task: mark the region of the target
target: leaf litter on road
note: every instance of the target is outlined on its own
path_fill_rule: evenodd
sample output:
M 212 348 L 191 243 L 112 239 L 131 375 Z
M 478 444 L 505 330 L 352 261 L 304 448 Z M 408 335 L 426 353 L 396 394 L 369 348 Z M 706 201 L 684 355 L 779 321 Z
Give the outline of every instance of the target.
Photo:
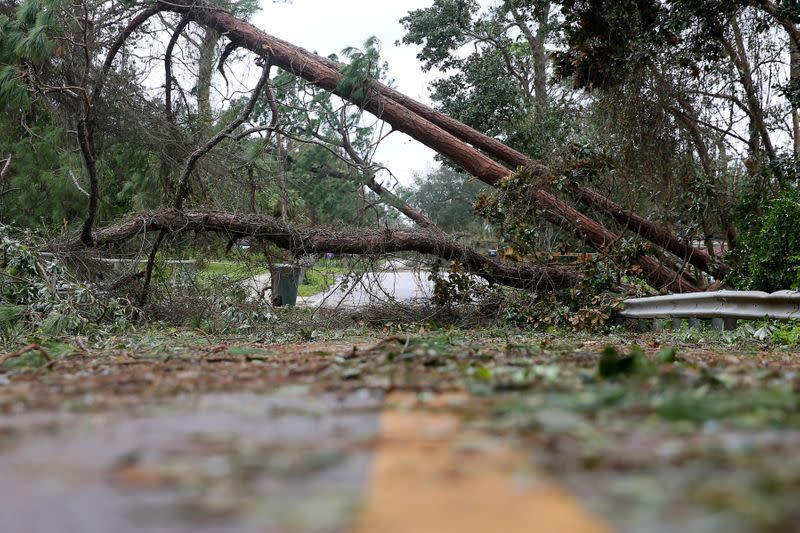
M 60 439 L 65 431 L 74 438 L 74 429 L 50 422 L 25 422 L 44 412 L 66 417 L 92 413 L 123 425 L 158 411 L 156 430 L 172 436 L 169 409 L 186 409 L 186 398 L 217 398 L 229 411 L 226 416 L 260 425 L 303 424 L 320 427 L 343 416 L 369 415 L 369 431 L 346 436 L 335 424 L 305 440 L 265 443 L 249 425 L 229 435 L 189 434 L 155 447 L 165 453 L 154 458 L 125 446 L 103 466 L 107 481 L 121 491 L 169 493 L 177 521 L 186 520 L 185 512 L 248 525 L 256 512 L 266 523 L 296 524 L 302 530 L 316 530 L 318 523 L 303 525 L 302 512 L 270 507 L 265 518 L 254 503 L 264 495 L 262 484 L 326 485 L 321 480 L 350 457 L 368 455 L 375 435 L 380 396 L 391 391 L 408 391 L 421 397 L 455 391 L 466 393 L 463 401 L 420 408 L 445 410 L 462 418 L 471 432 L 468 448 L 481 450 L 480 435 L 512 443 L 535 464 L 570 489 L 592 510 L 622 531 L 790 531 L 800 519 L 795 501 L 800 501 L 800 406 L 800 361 L 796 353 L 765 350 L 736 352 L 733 348 L 712 343 L 695 346 L 666 346 L 657 340 L 640 339 L 641 348 L 620 337 L 592 338 L 529 335 L 494 337 L 481 332 L 432 332 L 380 339 L 364 338 L 286 345 L 265 345 L 234 339 L 205 339 L 189 334 L 142 342 L 124 338 L 57 356 L 53 365 L 5 366 L 0 391 L 0 453 L 12 454 L 31 439 Z M 230 401 L 240 395 L 269 398 L 286 391 L 298 400 L 248 412 L 252 399 Z M 314 403 L 317 397 L 347 398 L 373 394 L 372 401 L 356 405 Z M 341 524 L 357 506 L 357 489 L 348 503 L 336 506 Z

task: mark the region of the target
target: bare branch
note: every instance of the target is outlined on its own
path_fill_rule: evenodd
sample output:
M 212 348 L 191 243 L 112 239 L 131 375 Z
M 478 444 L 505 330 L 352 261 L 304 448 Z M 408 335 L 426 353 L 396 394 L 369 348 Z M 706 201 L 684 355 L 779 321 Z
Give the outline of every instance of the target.
M 172 106 L 172 87 L 173 83 L 172 68 L 172 53 L 178 39 L 186 27 L 189 23 L 189 19 L 183 16 L 173 32 L 172 36 L 166 48 L 164 61 L 165 65 L 165 106 L 167 119 L 170 123 L 174 123 L 175 118 Z
M 109 50 L 102 67 L 102 71 L 93 92 L 93 100 L 95 100 L 101 95 L 106 79 L 108 73 L 119 50 L 130 35 L 135 31 L 150 18 L 165 8 L 159 3 L 141 11 L 131 20 L 123 31 L 118 36 Z
M 80 192 L 89 199 L 90 195 L 79 183 L 77 179 L 77 178 L 72 171 L 73 170 L 69 170 L 68 173 L 74 185 L 78 190 Z
M 12 160 L 12 156 L 10 154 L 5 161 L 3 166 L 0 172 L 0 190 L 2 189 L 7 175 L 10 169 L 11 164 Z
M 174 206 L 178 211 L 182 208 L 187 190 L 188 180 L 197 162 L 223 140 L 229 136 L 233 131 L 244 123 L 252 112 L 260 95 L 268 81 L 272 65 L 268 62 L 262 69 L 262 75 L 253 91 L 251 96 L 247 103 L 234 120 L 223 128 L 203 145 L 193 152 L 188 159 L 179 180 Z

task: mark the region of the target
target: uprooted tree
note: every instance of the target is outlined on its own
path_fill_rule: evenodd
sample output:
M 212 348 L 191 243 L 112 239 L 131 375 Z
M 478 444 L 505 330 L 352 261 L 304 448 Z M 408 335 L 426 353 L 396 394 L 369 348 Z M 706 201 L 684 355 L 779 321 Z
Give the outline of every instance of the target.
M 360 115 L 348 116 L 345 106 L 337 111 L 316 96 L 312 102 L 320 108 L 315 112 L 289 116 L 292 121 L 317 121 L 316 127 L 302 129 L 308 138 L 298 139 L 299 132 L 279 123 L 278 84 L 270 81 L 272 67 L 351 103 L 356 111 L 365 110 L 397 130 L 428 146 L 455 165 L 489 185 L 504 187 L 511 181 L 524 185 L 524 197 L 538 216 L 605 256 L 614 257 L 627 231 L 649 242 L 648 251 L 629 258 L 636 270 L 655 288 L 679 292 L 701 290 L 707 283 L 689 271 L 689 265 L 709 279 L 723 280 L 728 268 L 712 251 L 693 246 L 690 240 L 629 209 L 585 184 L 559 180 L 568 169 L 540 163 L 519 151 L 443 113 L 411 99 L 379 81 L 380 71 L 369 52 L 352 56 L 349 66 L 307 51 L 268 34 L 229 11 L 204 2 L 177 0 L 169 2 L 154 1 L 133 14 L 128 7 L 106 15 L 110 21 L 124 24 L 116 35 L 108 33 L 101 45 L 89 35 L 96 24 L 87 10 L 71 17 L 72 32 L 84 40 L 54 38 L 59 48 L 49 51 L 59 57 L 76 54 L 71 67 L 81 75 L 76 79 L 71 70 L 65 77 L 62 67 L 29 50 L 35 50 L 34 33 L 47 35 L 49 21 L 32 13 L 18 13 L 17 23 L 3 22 L 18 34 L 18 45 L 5 61 L 17 65 L 18 84 L 28 91 L 56 98 L 68 109 L 74 122 L 82 164 L 89 186 L 84 192 L 88 206 L 79 241 L 71 241 L 68 246 L 107 246 L 121 243 L 141 233 L 159 231 L 151 250 L 144 295 L 159 245 L 169 235 L 184 231 L 223 233 L 229 241 L 250 236 L 299 254 L 332 251 L 363 254 L 414 251 L 461 261 L 471 271 L 497 283 L 529 289 L 561 289 L 575 284 L 581 278 L 575 268 L 507 264 L 485 257 L 438 231 L 428 218 L 375 180 L 375 169 L 348 132 Z M 284 183 L 279 190 L 278 221 L 262 216 L 183 209 L 195 172 L 203 157 L 220 143 L 243 141 L 256 134 L 275 138 L 270 148 L 284 164 L 290 157 L 288 142 L 311 142 L 337 146 L 358 181 L 420 226 L 419 230 L 360 230 L 330 232 L 319 228 L 300 228 L 287 225 L 287 195 Z M 106 105 L 111 77 L 117 90 L 122 81 L 113 76 L 115 63 L 133 38 L 152 21 L 171 12 L 179 17 L 163 26 L 172 32 L 164 56 L 165 83 L 164 126 L 176 139 L 167 147 L 161 146 L 165 177 L 170 161 L 181 169 L 170 198 L 173 209 L 131 215 L 128 219 L 97 230 L 95 226 L 102 195 L 96 156 L 97 107 Z M 198 100 L 197 124 L 190 139 L 177 123 L 175 107 L 189 108 L 172 67 L 174 48 L 191 23 L 202 29 L 204 38 L 199 47 L 197 92 L 208 85 L 209 55 L 205 41 L 226 41 L 217 69 L 225 76 L 225 62 L 240 48 L 255 55 L 263 73 L 249 98 L 239 104 L 238 111 L 212 130 Z M 107 51 L 99 69 L 88 54 L 93 46 Z M 586 213 L 598 214 L 616 224 L 616 232 Z M 252 175 L 251 212 L 255 212 L 256 176 Z M 55 13 L 59 2 L 50 2 L 42 13 Z M 286 169 L 277 168 L 279 186 Z M 174 87 L 182 100 L 173 103 Z M 537 92 L 537 109 L 541 112 L 541 94 Z M 244 122 L 254 123 L 254 127 L 242 129 Z M 247 191 L 232 191 L 244 197 Z

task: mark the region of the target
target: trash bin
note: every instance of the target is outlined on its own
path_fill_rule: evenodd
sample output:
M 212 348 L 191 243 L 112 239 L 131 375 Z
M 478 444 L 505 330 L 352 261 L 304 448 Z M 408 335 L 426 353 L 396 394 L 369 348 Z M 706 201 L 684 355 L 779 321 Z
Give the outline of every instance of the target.
M 287 264 L 278 264 L 273 266 L 271 271 L 272 281 L 272 301 L 274 306 L 293 306 L 296 304 L 298 287 L 302 280 L 303 271 L 303 267 Z

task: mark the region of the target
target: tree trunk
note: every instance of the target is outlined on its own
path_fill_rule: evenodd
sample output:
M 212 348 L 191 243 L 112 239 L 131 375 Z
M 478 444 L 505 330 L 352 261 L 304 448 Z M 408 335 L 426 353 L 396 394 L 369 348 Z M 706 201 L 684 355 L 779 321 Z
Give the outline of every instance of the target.
M 722 278 L 727 274 L 728 266 L 723 263 L 718 263 L 706 252 L 678 239 L 661 227 L 643 219 L 638 215 L 626 211 L 622 207 L 598 192 L 586 187 L 578 187 L 572 190 L 572 196 L 579 200 L 585 205 L 593 209 L 597 209 L 632 231 L 638 233 L 653 242 L 665 242 L 664 249 L 670 253 L 717 278 Z
M 547 113 L 549 105 L 549 98 L 547 92 L 547 59 L 546 42 L 550 29 L 549 24 L 550 2 L 537 2 L 534 8 L 534 12 L 537 23 L 536 36 L 531 30 L 524 19 L 516 9 L 511 12 L 519 28 L 530 46 L 533 63 L 533 78 L 536 118 L 540 120 L 544 118 Z
M 746 101 L 752 126 L 758 134 L 765 151 L 770 161 L 775 161 L 777 157 L 766 123 L 764 112 L 753 78 L 753 70 L 748 58 L 741 29 L 736 19 L 732 18 L 730 22 L 734 38 L 733 44 L 727 39 L 722 40 L 723 47 L 734 65 L 736 69 L 746 96 Z M 776 178 L 782 182 L 784 177 L 780 171 L 776 170 Z
M 544 218 L 552 223 L 568 230 L 602 254 L 611 253 L 615 244 L 620 241 L 621 237 L 609 231 L 595 221 L 583 216 L 572 207 L 565 206 L 557 211 L 542 209 L 541 213 Z M 643 275 L 654 288 L 665 288 L 674 292 L 698 292 L 699 288 L 681 277 L 679 273 L 663 265 L 653 257 L 645 255 L 633 260 L 633 264 L 641 269 Z M 539 206 L 545 205 L 556 199 L 549 193 L 539 190 L 532 193 L 536 198 Z
M 369 229 L 339 230 L 318 227 L 296 228 L 272 217 L 259 215 L 246 215 L 216 212 L 188 212 L 169 209 L 138 214 L 120 223 L 100 229 L 95 233 L 97 246 L 119 244 L 146 232 L 172 233 L 185 232 L 216 232 L 232 240 L 246 236 L 270 242 L 297 255 L 325 253 L 378 255 L 401 252 L 416 252 L 462 262 L 470 272 L 480 276 L 490 282 L 528 290 L 559 290 L 574 286 L 580 279 L 578 270 L 567 267 L 501 263 L 478 253 L 470 247 L 456 243 L 439 233 L 421 229 Z M 76 238 L 57 249 L 76 249 L 83 246 Z
M 200 44 L 196 93 L 198 110 L 197 121 L 197 138 L 205 138 L 212 125 L 212 112 L 210 100 L 210 91 L 215 61 L 216 47 L 220 37 L 219 32 L 213 28 L 206 28 L 203 38 Z
M 790 34 L 789 39 L 790 61 L 790 82 L 792 87 L 796 89 L 800 87 L 800 46 Z M 795 156 L 800 156 L 800 115 L 796 105 L 792 105 L 793 148 Z
M 625 210 L 608 198 L 588 187 L 578 187 L 568 191 L 575 200 L 611 219 L 685 261 L 716 277 L 721 276 L 728 270 L 727 265 L 721 264 L 718 268 L 714 266 L 710 256 L 703 249 L 694 248 L 660 226 L 632 211 Z M 514 167 L 525 167 L 531 169 L 532 174 L 545 180 L 551 173 L 550 169 L 532 160 L 520 152 L 435 109 L 429 107 L 377 81 L 373 81 L 371 87 L 385 97 L 395 101 L 457 138 Z M 311 59 L 315 59 L 332 68 L 340 68 L 338 64 L 328 59 L 303 51 Z M 493 186 L 497 180 L 483 180 Z
M 660 226 L 636 213 L 622 208 L 614 202 L 593 189 L 586 187 L 578 187 L 567 191 L 575 200 L 613 220 L 667 251 L 698 268 L 716 277 L 722 276 L 729 269 L 724 263 L 714 268 L 710 255 L 701 249 L 694 248 Z M 382 95 L 400 104 L 459 139 L 514 167 L 525 167 L 531 169 L 532 174 L 544 180 L 551 174 L 550 169 L 532 160 L 520 152 L 487 135 L 397 91 L 374 80 L 371 87 Z M 340 68 L 338 64 L 330 60 L 304 51 L 309 60 L 315 59 L 332 68 Z M 493 185 L 499 180 L 481 180 Z
M 537 116 L 540 120 L 545 118 L 549 107 L 549 100 L 547 92 L 547 62 L 546 41 L 549 30 L 549 20 L 550 3 L 537 4 L 536 15 L 538 23 L 536 38 L 536 47 L 532 50 L 534 62 L 534 92 L 536 100 L 536 104 Z

